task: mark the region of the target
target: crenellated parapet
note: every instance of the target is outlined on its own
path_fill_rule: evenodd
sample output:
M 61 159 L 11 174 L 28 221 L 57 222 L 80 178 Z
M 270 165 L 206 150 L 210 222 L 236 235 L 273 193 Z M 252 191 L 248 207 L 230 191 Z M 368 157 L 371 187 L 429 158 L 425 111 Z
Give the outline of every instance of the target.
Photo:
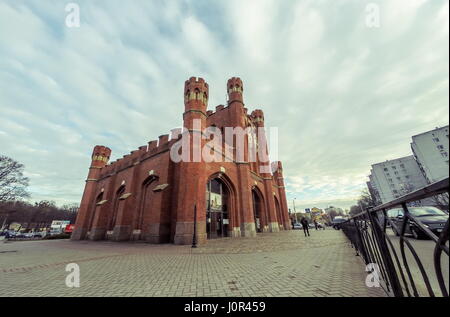
M 96 161 L 105 163 L 103 166 L 98 166 L 101 168 L 100 173 L 100 177 L 105 177 L 112 174 L 116 173 L 122 170 L 136 165 L 140 163 L 141 161 L 168 150 L 172 144 L 176 142 L 182 129 L 175 129 L 171 131 L 172 137 L 169 142 L 169 134 L 162 135 L 156 140 L 149 141 L 147 145 L 142 146 L 135 150 L 114 161 L 107 165 L 106 166 L 105 160 L 101 157 L 105 156 L 96 154 Z

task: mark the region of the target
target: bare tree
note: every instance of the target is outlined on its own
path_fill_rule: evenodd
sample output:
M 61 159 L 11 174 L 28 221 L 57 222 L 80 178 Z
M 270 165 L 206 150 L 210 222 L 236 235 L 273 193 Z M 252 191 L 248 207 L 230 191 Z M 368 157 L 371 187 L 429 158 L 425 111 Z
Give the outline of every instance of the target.
M 445 193 L 444 193 L 431 197 L 431 199 L 436 207 L 437 207 L 443 210 L 449 211 L 449 193 L 447 192 Z
M 368 208 L 374 207 L 378 204 L 377 203 L 367 189 L 363 189 L 365 190 L 362 190 L 361 195 L 357 202 L 361 209 L 365 210 Z
M 363 212 L 363 211 L 360 206 L 354 205 L 352 206 L 351 207 L 349 213 L 352 217 L 362 212 Z
M 28 178 L 23 175 L 24 165 L 19 163 L 11 158 L 4 156 L 0 156 L 0 202 L 12 201 L 17 200 L 23 198 L 30 197 L 25 188 L 28 186 Z

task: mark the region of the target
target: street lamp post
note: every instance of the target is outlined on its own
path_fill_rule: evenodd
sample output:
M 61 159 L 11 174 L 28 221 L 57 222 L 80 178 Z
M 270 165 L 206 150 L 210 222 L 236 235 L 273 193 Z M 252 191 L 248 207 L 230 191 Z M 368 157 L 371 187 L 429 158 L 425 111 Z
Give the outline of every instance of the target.
M 192 248 L 197 248 L 197 211 L 196 204 L 194 204 L 194 228 L 193 239 Z
M 296 222 L 299 222 L 298 216 L 296 212 L 295 202 L 296 198 L 293 199 L 293 204 L 295 219 Z

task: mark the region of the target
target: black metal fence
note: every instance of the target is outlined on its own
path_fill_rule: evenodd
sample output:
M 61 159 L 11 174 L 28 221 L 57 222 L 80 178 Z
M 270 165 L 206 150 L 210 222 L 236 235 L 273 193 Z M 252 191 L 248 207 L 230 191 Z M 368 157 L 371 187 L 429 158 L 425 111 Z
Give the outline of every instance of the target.
M 350 241 L 357 254 L 361 256 L 372 274 L 377 277 L 380 285 L 389 296 L 401 297 L 438 296 L 448 297 L 448 276 L 446 281 L 443 271 L 442 263 L 446 254 L 448 262 L 449 251 L 449 219 L 438 236 L 417 217 L 410 212 L 408 207 L 408 203 L 449 192 L 449 179 L 447 178 L 385 204 L 372 208 L 353 217 L 349 220 L 339 225 Z M 420 256 L 416 249 L 419 246 L 406 235 L 406 229 L 412 226 L 417 229 L 420 234 L 432 241 L 421 242 L 420 247 L 434 248 L 434 252 Z M 401 206 L 403 214 L 399 221 L 395 221 L 386 213 L 389 209 Z M 448 263 L 446 265 L 448 275 Z M 396 233 L 397 237 L 392 233 Z

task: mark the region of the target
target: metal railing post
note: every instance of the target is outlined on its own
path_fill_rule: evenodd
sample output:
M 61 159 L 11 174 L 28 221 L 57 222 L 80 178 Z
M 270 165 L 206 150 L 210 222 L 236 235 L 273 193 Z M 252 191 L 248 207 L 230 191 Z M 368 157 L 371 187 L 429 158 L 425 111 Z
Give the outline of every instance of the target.
M 395 297 L 404 297 L 401 285 L 393 262 L 386 242 L 383 235 L 374 218 L 371 212 L 368 209 L 367 213 L 370 220 L 371 226 L 374 231 L 380 251 L 382 259 L 385 264 L 385 268 L 387 271 L 388 276 L 390 285 Z

